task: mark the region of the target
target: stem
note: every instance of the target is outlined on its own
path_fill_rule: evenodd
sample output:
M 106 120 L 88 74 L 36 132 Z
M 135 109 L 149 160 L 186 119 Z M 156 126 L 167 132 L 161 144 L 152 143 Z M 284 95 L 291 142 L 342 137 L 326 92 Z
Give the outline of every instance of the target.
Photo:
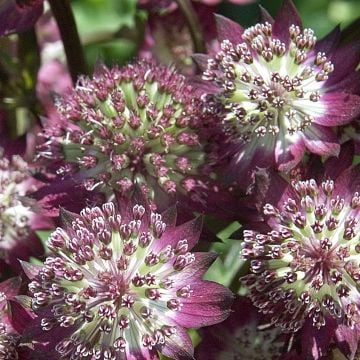
M 29 30 L 19 34 L 18 37 L 18 56 L 20 65 L 23 72 L 28 72 L 25 81 L 26 88 L 35 91 L 37 80 L 37 74 L 41 64 L 40 53 L 35 30 L 33 28 Z
M 24 108 L 32 114 L 39 113 L 40 105 L 36 95 L 36 88 L 38 73 L 41 63 L 40 49 L 38 43 L 36 32 L 34 28 L 32 28 L 24 32 L 18 34 L 18 57 L 22 83 L 20 92 L 16 90 L 16 83 L 10 86 L 14 86 L 13 93 L 10 97 L 13 101 L 11 112 L 17 117 L 15 114 L 17 108 Z M 20 128 L 27 129 L 32 125 L 26 123 L 25 119 L 18 118 L 13 122 L 11 122 L 10 127 L 15 127 L 13 133 L 15 136 L 19 136 L 18 132 Z M 27 120 L 28 121 L 32 120 L 30 116 Z M 35 115 L 33 119 L 38 119 Z
M 232 280 L 229 286 L 229 289 L 235 294 L 237 294 L 241 286 L 240 280 L 239 279 L 249 272 L 249 264 L 245 263 L 239 268 Z
M 206 53 L 206 48 L 201 27 L 199 21 L 198 17 L 190 0 L 176 0 L 177 3 L 186 21 L 189 28 L 190 34 L 191 35 L 194 47 L 194 51 L 197 53 Z
M 73 83 L 76 83 L 78 76 L 86 73 L 86 64 L 84 54 L 73 13 L 70 4 L 69 0 L 49 0 L 52 13 L 58 25 L 65 51 L 69 71 L 73 81 Z

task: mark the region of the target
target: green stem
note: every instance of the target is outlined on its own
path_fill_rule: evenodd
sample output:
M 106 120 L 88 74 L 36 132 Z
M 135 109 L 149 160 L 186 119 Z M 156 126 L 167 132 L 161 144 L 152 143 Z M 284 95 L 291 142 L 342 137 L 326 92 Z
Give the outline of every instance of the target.
M 238 293 L 241 286 L 240 279 L 241 278 L 249 272 L 249 264 L 245 263 L 244 265 L 239 268 L 232 280 L 229 286 L 229 289 L 235 294 L 237 294 Z
M 16 110 L 20 108 L 26 109 L 32 114 L 39 113 L 40 105 L 36 95 L 36 88 L 38 73 L 41 63 L 40 50 L 35 29 L 33 28 L 23 32 L 18 35 L 18 55 L 22 86 L 18 87 L 16 83 L 11 85 L 15 87 L 12 96 L 9 94 L 13 99 L 14 103 L 13 102 L 11 113 L 16 114 Z M 30 116 L 25 119 L 16 118 L 10 125 L 12 127 L 12 134 L 15 136 L 19 136 L 24 131 L 32 125 L 26 122 L 33 120 L 37 120 L 37 116 L 31 117 Z M 19 134 L 19 129 L 24 129 Z M 16 89 L 22 89 L 19 91 Z
M 37 79 L 37 75 L 41 62 L 40 56 L 40 52 L 37 40 L 35 29 L 31 29 L 18 35 L 18 56 L 20 65 L 23 72 L 27 72 L 26 88 L 31 90 L 35 90 Z
M 86 73 L 86 65 L 85 58 L 74 16 L 69 0 L 49 0 L 52 13 L 58 25 L 61 37 L 64 47 L 69 71 L 74 83 L 76 83 L 78 76 Z
M 178 6 L 186 20 L 192 39 L 194 47 L 194 51 L 197 53 L 206 53 L 206 48 L 203 36 L 203 34 L 198 17 L 190 0 L 176 0 Z

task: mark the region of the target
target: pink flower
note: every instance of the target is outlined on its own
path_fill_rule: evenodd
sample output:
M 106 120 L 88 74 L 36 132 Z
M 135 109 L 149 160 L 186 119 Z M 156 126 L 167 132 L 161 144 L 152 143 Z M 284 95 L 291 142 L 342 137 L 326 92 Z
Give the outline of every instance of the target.
M 33 201 L 27 197 L 31 192 L 36 190 L 41 184 L 31 177 L 28 171 L 29 165 L 19 155 L 5 156 L 1 147 L 0 149 L 0 259 L 14 268 L 19 268 L 18 259 L 28 260 L 30 256 L 38 256 L 43 253 L 43 249 L 39 239 L 35 234 L 35 230 L 47 228 L 52 225 L 47 218 L 40 213 L 39 209 L 35 210 Z
M 50 236 L 48 246 L 54 252 L 45 261 L 44 265 L 39 266 L 23 263 L 24 269 L 32 281 L 29 285 L 33 308 L 39 315 L 37 323 L 47 335 L 49 353 L 55 349 L 59 358 L 78 357 L 105 359 L 120 357 L 142 359 L 158 359 L 158 352 L 175 359 L 193 358 L 193 347 L 185 329 L 191 327 L 201 327 L 222 321 L 229 315 L 232 298 L 231 292 L 223 286 L 213 282 L 202 280 L 203 274 L 216 257 L 211 253 L 191 253 L 201 231 L 201 219 L 195 219 L 176 227 L 176 210 L 172 208 L 162 214 L 154 213 L 146 206 L 121 202 L 117 207 L 110 201 L 101 207 L 86 208 L 78 215 L 64 211 L 61 216 L 63 225 Z
M 21 32 L 26 30 L 32 27 L 41 15 L 43 11 L 43 0 L 6 0 L 2 2 L 0 8 L 0 36 L 6 35 L 10 34 L 14 32 Z
M 358 166 L 342 169 L 347 162 L 345 148 L 339 160 L 333 158 L 329 159 L 323 168 L 317 164 L 304 180 L 293 180 L 291 184 L 284 187 L 279 181 L 277 189 L 272 189 L 273 193 L 281 192 L 283 197 L 276 203 L 269 203 L 264 206 L 264 214 L 267 219 L 268 231 L 245 230 L 242 256 L 250 261 L 251 273 L 242 279 L 249 289 L 249 297 L 262 313 L 266 314 L 274 325 L 279 326 L 285 332 L 300 332 L 304 351 L 317 359 L 325 354 L 332 341 L 351 343 L 351 352 L 358 341 L 352 339 L 359 336 L 353 330 L 360 318 L 358 281 L 360 275 L 359 260 L 360 228 L 359 216 L 360 204 L 360 170 Z
M 36 30 L 39 44 L 41 48 L 41 65 L 38 72 L 36 88 L 37 96 L 43 107 L 47 117 L 51 119 L 51 121 L 55 123 L 59 121 L 58 117 L 59 117 L 54 104 L 54 98 L 65 94 L 72 86 L 72 81 L 67 69 L 64 51 L 58 27 L 56 22 L 50 11 L 48 11 L 42 15 L 36 25 Z
M 190 193 L 198 183 L 197 178 L 205 164 L 206 153 L 202 133 L 210 134 L 212 129 L 201 130 L 207 125 L 206 118 L 202 113 L 202 104 L 185 78 L 169 68 L 140 60 L 123 68 L 115 67 L 109 70 L 104 66 L 98 68 L 92 79 L 82 78 L 73 91 L 58 102 L 57 106 L 61 117 L 57 127 L 45 127 L 45 142 L 39 149 L 39 155 L 52 161 L 52 165 L 58 165 L 58 174 L 83 184 L 88 191 L 98 189 L 110 195 L 114 190 L 123 194 L 130 194 L 136 186 L 142 188 L 153 199 L 157 194 L 170 195 Z
M 218 101 L 217 107 L 212 100 L 209 112 L 222 114 L 225 131 L 228 133 L 228 154 L 231 158 L 231 164 L 227 173 L 229 180 L 238 180 L 244 183 L 253 168 L 273 166 L 281 171 L 288 171 L 298 164 L 306 151 L 314 154 L 327 156 L 338 155 L 340 147 L 338 139 L 334 131 L 336 127 L 350 122 L 360 111 L 360 97 L 352 93 L 354 88 L 350 82 L 358 80 L 359 75 L 355 70 L 358 63 L 358 42 L 343 44 L 339 42 L 340 34 L 338 28 L 318 42 L 312 29 L 304 29 L 296 9 L 290 0 L 285 0 L 275 21 L 263 10 L 263 22 L 246 29 L 226 18 L 218 16 L 218 36 L 222 49 L 212 57 L 200 55 L 196 57 L 199 63 L 204 68 L 203 79 L 214 88 L 207 91 L 205 97 Z

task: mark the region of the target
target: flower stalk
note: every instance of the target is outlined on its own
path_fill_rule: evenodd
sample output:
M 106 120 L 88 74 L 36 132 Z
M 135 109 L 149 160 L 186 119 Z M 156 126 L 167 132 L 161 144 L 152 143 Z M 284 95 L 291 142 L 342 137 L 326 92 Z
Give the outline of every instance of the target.
M 192 5 L 189 0 L 176 0 L 180 10 L 185 18 L 189 28 L 194 47 L 194 53 L 206 53 L 206 48 L 202 32 L 199 21 Z
M 68 66 L 73 82 L 76 83 L 78 76 L 86 73 L 86 63 L 84 54 L 73 13 L 70 4 L 68 0 L 48 0 L 54 17 L 58 25 L 65 51 Z

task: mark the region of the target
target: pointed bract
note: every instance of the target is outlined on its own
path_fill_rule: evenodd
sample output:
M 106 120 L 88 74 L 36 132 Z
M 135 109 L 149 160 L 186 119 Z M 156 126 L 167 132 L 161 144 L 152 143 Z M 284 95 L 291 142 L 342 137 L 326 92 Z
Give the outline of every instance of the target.
M 218 36 L 218 40 L 221 42 L 224 40 L 228 40 L 234 43 L 240 42 L 241 39 L 243 34 L 244 30 L 239 24 L 221 15 L 217 14 L 215 16 Z

